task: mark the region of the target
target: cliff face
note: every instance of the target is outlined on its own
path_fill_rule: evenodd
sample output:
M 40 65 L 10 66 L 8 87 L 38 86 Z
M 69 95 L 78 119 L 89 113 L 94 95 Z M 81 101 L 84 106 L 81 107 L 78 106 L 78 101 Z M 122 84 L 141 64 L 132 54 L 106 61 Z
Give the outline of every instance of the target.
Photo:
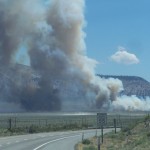
M 129 96 L 134 95 L 138 96 L 136 97 L 144 98 L 148 96 L 150 97 L 150 82 L 149 82 L 144 79 L 140 77 L 134 76 L 119 76 L 103 75 L 97 75 L 100 76 L 102 78 L 116 78 L 122 81 L 124 88 L 124 92 L 123 90 L 121 94 Z

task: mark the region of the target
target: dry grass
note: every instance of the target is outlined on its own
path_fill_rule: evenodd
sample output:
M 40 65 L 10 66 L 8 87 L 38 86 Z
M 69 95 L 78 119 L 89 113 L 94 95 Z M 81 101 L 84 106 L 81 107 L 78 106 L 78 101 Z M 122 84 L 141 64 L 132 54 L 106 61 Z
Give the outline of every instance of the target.
M 116 134 L 114 132 L 106 134 L 104 137 L 104 142 L 101 146 L 101 150 L 150 150 L 150 128 L 145 128 L 144 123 L 141 123 L 139 124 L 131 130 L 130 129 L 125 132 L 121 131 Z M 90 139 L 91 143 L 90 145 L 85 145 L 81 143 L 77 145 L 76 150 L 93 150 L 97 150 L 97 139 L 98 138 L 94 137 Z M 93 146 L 93 149 L 92 148 Z

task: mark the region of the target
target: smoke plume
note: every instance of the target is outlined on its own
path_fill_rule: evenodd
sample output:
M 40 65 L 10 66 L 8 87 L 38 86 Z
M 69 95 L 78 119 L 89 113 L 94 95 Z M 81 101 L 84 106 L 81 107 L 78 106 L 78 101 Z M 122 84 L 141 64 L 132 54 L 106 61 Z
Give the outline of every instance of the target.
M 149 111 L 150 109 L 150 98 L 148 97 L 145 99 L 140 99 L 134 95 L 129 97 L 130 96 L 124 96 L 126 95 L 119 97 L 118 96 L 117 100 L 112 103 L 112 108 L 116 110 L 121 110 L 136 111 L 140 111 L 138 110 L 145 111 Z
M 0 67 L 1 65 L 0 71 L 2 79 L 0 84 L 1 88 L 0 101 L 3 105 L 8 105 L 12 111 L 20 111 L 20 109 L 27 111 L 49 111 L 86 109 L 100 108 L 107 105 L 108 103 L 116 101 L 119 92 L 123 89 L 122 82 L 117 79 L 104 79 L 95 76 L 95 72 L 94 70 L 97 63 L 95 60 L 91 59 L 86 56 L 86 46 L 84 41 L 85 37 L 84 28 L 86 24 L 84 16 L 85 0 L 76 0 L 72 1 L 68 0 L 51 0 L 47 1 L 43 0 L 1 0 L 0 3 Z M 16 56 L 23 48 L 26 52 L 30 61 L 30 67 L 24 66 L 23 68 L 16 64 Z

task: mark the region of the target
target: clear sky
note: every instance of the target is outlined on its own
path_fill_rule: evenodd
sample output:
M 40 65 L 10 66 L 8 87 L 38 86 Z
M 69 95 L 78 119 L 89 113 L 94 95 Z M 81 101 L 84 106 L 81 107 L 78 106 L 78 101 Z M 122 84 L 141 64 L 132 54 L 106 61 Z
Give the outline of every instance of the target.
M 140 76 L 150 81 L 150 71 L 149 67 L 150 63 L 150 0 L 86 0 L 86 5 L 85 16 L 87 23 L 87 27 L 86 25 L 85 31 L 87 35 L 86 37 L 87 55 L 92 58 L 96 59 L 99 63 L 96 69 L 96 73 L 102 74 L 113 75 L 131 75 Z

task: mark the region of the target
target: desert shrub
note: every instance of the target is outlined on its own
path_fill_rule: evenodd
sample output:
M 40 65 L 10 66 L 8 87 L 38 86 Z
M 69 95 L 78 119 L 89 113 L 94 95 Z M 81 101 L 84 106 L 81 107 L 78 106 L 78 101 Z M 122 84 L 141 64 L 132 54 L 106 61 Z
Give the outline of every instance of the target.
M 82 142 L 82 144 L 89 145 L 91 143 L 89 139 L 84 139 Z
M 150 139 L 150 131 L 148 134 L 147 132 L 147 137 L 149 137 Z
M 126 127 L 124 127 L 120 130 L 123 132 L 125 132 L 129 135 L 131 135 L 131 130 L 137 126 L 139 124 L 135 123 L 133 123 L 129 125 Z
M 118 134 L 118 132 L 116 135 L 114 131 L 113 131 L 109 133 L 106 133 L 104 136 L 108 138 L 116 138 Z
M 146 121 L 150 120 L 150 116 L 149 113 L 146 117 L 145 115 L 144 121 Z
M 130 128 L 129 127 L 125 127 L 121 129 L 122 132 L 126 132 L 130 131 Z
M 31 133 L 29 134 L 35 133 L 39 130 L 37 126 L 31 125 L 29 128 L 28 132 Z
M 13 128 L 12 127 L 11 132 L 16 133 L 23 133 L 27 132 L 27 128 L 23 127 L 16 127 L 18 128 Z
M 135 146 L 141 145 L 143 143 L 143 139 L 138 139 L 140 140 L 137 140 L 134 142 Z

